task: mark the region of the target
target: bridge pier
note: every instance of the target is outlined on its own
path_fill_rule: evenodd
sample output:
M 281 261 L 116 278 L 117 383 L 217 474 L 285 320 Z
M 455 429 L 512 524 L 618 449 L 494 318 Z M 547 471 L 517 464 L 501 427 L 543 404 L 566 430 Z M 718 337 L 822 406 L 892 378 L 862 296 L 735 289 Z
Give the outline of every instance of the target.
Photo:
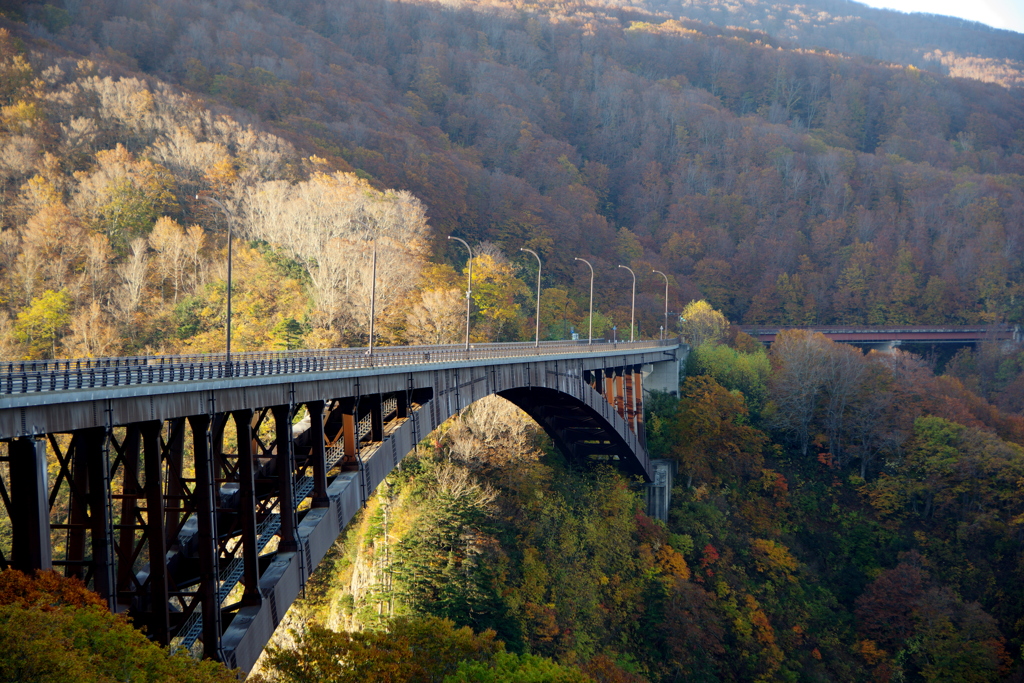
M 665 459 L 651 460 L 652 476 L 652 481 L 646 485 L 645 494 L 646 512 L 648 516 L 667 522 L 672 490 L 676 468 L 676 461 Z
M 657 391 L 677 396 L 679 395 L 679 390 L 682 365 L 685 361 L 687 347 L 683 347 L 682 360 L 675 359 L 646 364 L 642 368 L 644 390 L 649 393 L 653 391 Z

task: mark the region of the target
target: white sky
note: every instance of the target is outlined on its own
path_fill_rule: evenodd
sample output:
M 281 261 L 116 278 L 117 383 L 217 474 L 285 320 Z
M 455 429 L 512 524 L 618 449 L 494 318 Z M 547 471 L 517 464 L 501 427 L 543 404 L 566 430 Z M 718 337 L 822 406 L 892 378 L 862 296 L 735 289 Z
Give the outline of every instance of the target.
M 1024 33 L 1024 0 L 857 0 L 871 7 L 892 9 L 907 12 L 919 12 L 960 17 L 979 22 L 998 28 Z

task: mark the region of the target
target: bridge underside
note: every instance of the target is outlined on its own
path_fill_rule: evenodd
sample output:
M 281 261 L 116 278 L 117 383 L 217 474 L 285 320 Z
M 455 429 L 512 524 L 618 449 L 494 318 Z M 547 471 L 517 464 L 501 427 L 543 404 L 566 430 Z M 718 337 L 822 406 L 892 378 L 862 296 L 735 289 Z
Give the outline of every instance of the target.
M 522 409 L 543 428 L 567 459 L 578 462 L 605 462 L 616 465 L 629 474 L 649 478 L 648 473 L 621 433 L 612 427 L 604 417 L 588 404 L 561 392 L 538 388 L 518 388 L 497 393 Z M 642 404 L 638 416 L 642 419 Z
M 653 363 L 678 363 L 674 356 L 654 351 L 572 361 L 548 360 L 430 368 L 344 376 L 285 376 L 259 383 L 228 380 L 174 391 L 157 385 L 124 390 L 61 392 L 61 401 L 29 401 L 0 412 L 0 438 L 7 442 L 7 457 L 0 457 L 0 494 L 14 535 L 10 546 L 0 548 L 2 566 L 28 570 L 52 568 L 80 578 L 107 599 L 111 609 L 126 613 L 154 639 L 249 670 L 314 568 L 384 477 L 434 428 L 481 397 L 498 393 L 534 417 L 570 459 L 613 462 L 629 473 L 650 479 L 650 466 L 643 443 L 643 370 Z

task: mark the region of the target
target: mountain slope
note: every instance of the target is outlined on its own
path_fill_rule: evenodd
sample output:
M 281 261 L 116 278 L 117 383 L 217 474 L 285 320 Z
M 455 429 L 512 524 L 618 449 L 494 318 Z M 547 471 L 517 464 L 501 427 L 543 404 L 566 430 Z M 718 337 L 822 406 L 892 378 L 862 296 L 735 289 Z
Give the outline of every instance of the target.
M 957 18 L 925 14 L 908 14 L 896 11 L 872 8 L 850 0 L 808 0 L 797 3 L 767 2 L 759 0 L 650 0 L 648 5 L 656 11 L 722 26 L 739 26 L 760 31 L 808 49 L 821 48 L 926 69 L 955 77 L 969 78 L 1011 86 L 1024 86 L 1024 35 Z
M 705 296 L 735 319 L 751 322 L 974 322 L 1020 316 L 1021 174 L 1024 170 L 1024 108 L 1019 91 L 845 56 L 793 50 L 761 33 L 672 20 L 641 7 L 604 4 L 423 3 L 370 0 L 301 3 L 119 3 L 90 0 L 69 6 L 69 23 L 52 35 L 70 50 L 96 51 L 251 111 L 285 137 L 367 174 L 383 185 L 411 190 L 427 205 L 435 254 L 444 255 L 444 235 L 453 232 L 496 243 L 513 254 L 523 245 L 539 248 L 545 260 L 546 287 L 567 287 L 578 300 L 586 284 L 573 256 L 593 256 L 602 272 L 596 283 L 600 309 L 620 321 L 628 314 L 629 298 L 614 265 L 630 262 L 641 275 L 640 329 L 656 329 L 661 305 L 652 267 L 672 274 L 672 301 Z

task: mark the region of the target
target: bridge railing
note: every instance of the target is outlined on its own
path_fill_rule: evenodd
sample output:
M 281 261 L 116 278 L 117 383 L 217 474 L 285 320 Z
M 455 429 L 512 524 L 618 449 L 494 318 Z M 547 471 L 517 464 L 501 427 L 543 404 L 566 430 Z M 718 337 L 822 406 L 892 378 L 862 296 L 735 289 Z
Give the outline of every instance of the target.
M 677 339 L 630 342 L 595 341 L 593 345 L 578 341 L 542 342 L 538 347 L 532 342 L 476 344 L 467 349 L 462 345 L 378 347 L 370 354 L 366 348 L 348 348 L 236 353 L 227 358 L 225 354 L 206 354 L 14 361 L 0 362 L 0 395 L 165 383 L 382 368 L 452 362 L 563 354 L 570 355 L 638 350 L 676 345 Z

